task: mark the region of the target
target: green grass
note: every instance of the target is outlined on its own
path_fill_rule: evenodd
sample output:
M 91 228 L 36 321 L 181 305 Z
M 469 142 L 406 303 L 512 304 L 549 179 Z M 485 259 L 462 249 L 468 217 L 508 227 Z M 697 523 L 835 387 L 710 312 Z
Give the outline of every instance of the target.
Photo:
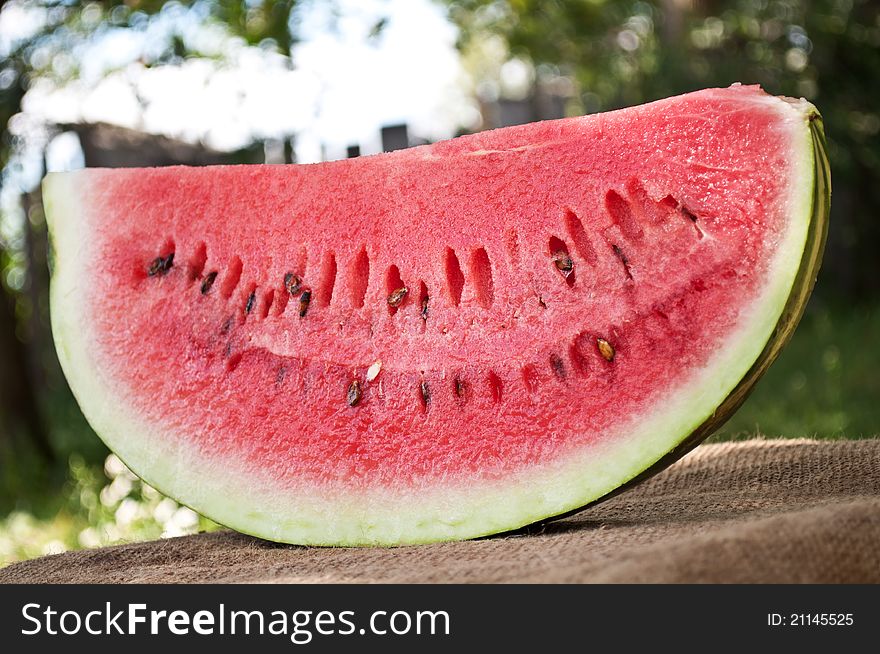
M 807 313 L 788 345 L 758 384 L 750 397 L 728 423 L 713 436 L 714 441 L 741 438 L 758 432 L 771 436 L 823 438 L 866 438 L 880 434 L 880 307 L 833 311 L 815 308 Z
M 29 486 L 31 492 L 19 495 L 11 510 L 0 519 L 0 567 L 15 561 L 82 548 L 154 539 L 165 536 L 176 536 L 217 528 L 216 524 L 161 494 L 134 476 L 114 454 L 106 455 L 103 465 L 87 463 L 81 456 L 74 454 L 68 458 L 65 479 L 49 492 Z
M 27 453 L 0 452 L 0 565 L 45 554 L 86 547 L 148 539 L 217 528 L 215 524 L 178 505 L 134 477 L 115 456 L 109 455 L 72 406 L 61 403 L 50 413 L 60 416 L 52 438 L 62 455 L 58 464 L 49 467 Z M 748 438 L 758 433 L 772 437 L 859 438 L 875 436 L 880 430 L 880 307 L 832 311 L 813 305 L 788 345 L 743 406 L 721 430 L 710 438 L 714 441 Z

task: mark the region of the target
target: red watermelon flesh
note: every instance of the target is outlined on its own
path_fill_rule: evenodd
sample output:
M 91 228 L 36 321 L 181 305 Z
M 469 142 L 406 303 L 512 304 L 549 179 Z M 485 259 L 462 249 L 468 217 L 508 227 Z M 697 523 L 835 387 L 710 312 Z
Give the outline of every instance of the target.
M 735 408 L 795 326 L 815 276 L 824 237 L 828 187 L 818 115 L 811 104 L 768 96 L 755 86 L 702 91 L 616 112 L 501 129 L 390 154 L 314 165 L 88 170 L 48 176 L 44 190 L 55 253 L 51 314 L 60 360 L 85 414 L 101 437 L 144 479 L 179 500 L 229 526 L 273 540 L 319 544 L 396 544 L 478 536 L 519 527 L 588 504 L 695 444 Z

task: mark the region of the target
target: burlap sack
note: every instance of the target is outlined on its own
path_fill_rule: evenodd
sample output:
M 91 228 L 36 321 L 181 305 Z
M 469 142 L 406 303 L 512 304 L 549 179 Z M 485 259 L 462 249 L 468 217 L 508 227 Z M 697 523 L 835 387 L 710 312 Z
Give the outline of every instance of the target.
M 395 548 L 315 548 L 277 545 L 228 531 L 49 556 L 0 569 L 0 582 L 647 582 L 880 582 L 880 440 L 821 442 L 805 440 L 754 441 L 702 446 L 658 476 L 608 501 L 529 533 L 464 542 Z

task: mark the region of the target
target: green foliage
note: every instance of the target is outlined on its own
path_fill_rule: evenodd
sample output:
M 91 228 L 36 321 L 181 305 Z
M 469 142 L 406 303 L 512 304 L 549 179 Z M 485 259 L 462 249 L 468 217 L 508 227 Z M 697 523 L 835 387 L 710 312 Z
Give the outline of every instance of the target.
M 196 19 L 204 26 L 215 27 L 228 36 L 242 39 L 248 44 L 271 48 L 288 57 L 293 41 L 291 29 L 296 0 L 179 0 L 172 2 L 157 0 L 64 1 L 56 0 L 12 0 L 4 10 L 23 10 L 33 16 L 38 26 L 33 32 L 12 45 L 0 64 L 0 125 L 3 129 L 0 147 L 0 167 L 5 167 L 16 144 L 5 128 L 21 108 L 21 101 L 27 89 L 38 77 L 49 77 L 63 82 L 79 76 L 79 62 L 75 55 L 87 44 L 102 36 L 121 30 L 152 34 L 149 45 L 140 56 L 142 64 L 149 66 L 175 64 L 189 57 L 222 57 L 223 52 L 205 45 L 208 41 L 195 37 L 191 30 L 185 30 L 187 16 Z M 154 29 L 161 20 L 171 28 L 163 30 Z
M 758 432 L 774 436 L 834 438 L 850 438 L 875 437 L 880 429 L 880 374 L 880 350 L 877 346 L 877 336 L 880 332 L 880 306 L 846 311 L 813 310 L 805 317 L 789 344 L 758 384 L 750 398 L 719 432 L 715 439 L 726 439 L 751 436 Z
M 161 494 L 132 474 L 115 455 L 111 454 L 105 458 L 103 468 L 88 463 L 78 455 L 71 455 L 68 465 L 68 477 L 59 494 L 33 496 L 28 507 L 18 506 L 0 520 L 0 566 L 19 560 L 75 549 L 188 534 L 216 529 L 216 524 Z

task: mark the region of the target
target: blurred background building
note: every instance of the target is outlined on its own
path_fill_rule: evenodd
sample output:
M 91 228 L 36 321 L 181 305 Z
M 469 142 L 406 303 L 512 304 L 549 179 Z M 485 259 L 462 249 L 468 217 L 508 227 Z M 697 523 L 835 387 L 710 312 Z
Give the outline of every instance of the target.
M 759 82 L 770 93 L 805 97 L 819 106 L 825 120 L 834 184 L 831 226 L 825 264 L 807 315 L 794 340 L 746 404 L 716 438 L 735 438 L 759 433 L 787 437 L 856 438 L 876 434 L 880 425 L 880 219 L 880 115 L 876 87 L 880 74 L 880 2 L 864 0 L 334 0 L 155 1 L 10 0 L 0 5 L 0 466 L 0 564 L 41 553 L 208 528 L 210 523 L 140 482 L 97 439 L 79 413 L 58 367 L 49 331 L 47 237 L 38 187 L 44 172 L 87 166 L 312 162 L 391 151 L 483 129 L 612 109 L 709 86 Z

